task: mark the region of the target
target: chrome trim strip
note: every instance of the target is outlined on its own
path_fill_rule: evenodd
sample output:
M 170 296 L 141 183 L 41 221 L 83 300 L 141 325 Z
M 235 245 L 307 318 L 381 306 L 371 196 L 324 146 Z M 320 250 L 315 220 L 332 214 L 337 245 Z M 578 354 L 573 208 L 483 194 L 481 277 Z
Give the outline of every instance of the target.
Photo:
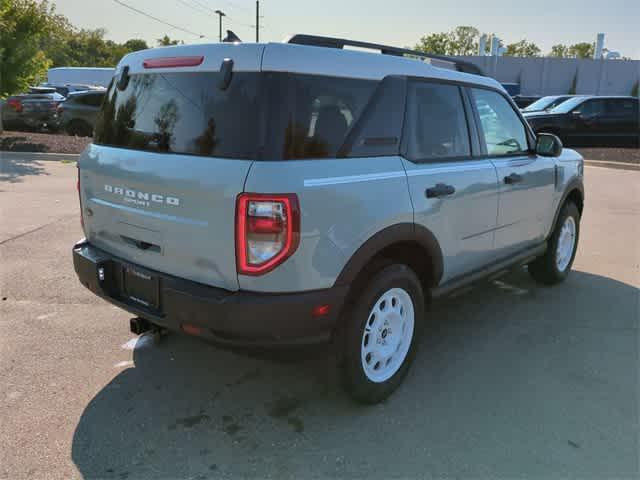
M 411 177 L 416 176 L 454 172 L 459 172 L 480 170 L 489 169 L 494 169 L 492 162 L 472 163 L 466 163 L 449 166 L 443 166 L 407 171 L 407 175 Z
M 89 201 L 100 205 L 132 213 L 167 221 L 189 225 L 206 227 L 210 224 L 207 221 L 195 220 L 187 218 L 147 211 L 113 203 L 97 198 L 90 198 Z
M 490 161 L 476 162 L 466 162 L 449 166 L 437 166 L 415 170 L 408 170 L 405 175 L 405 171 L 396 171 L 348 176 L 334 177 L 329 177 L 317 179 L 304 179 L 304 187 L 315 187 L 331 185 L 354 183 L 383 180 L 397 178 L 401 178 L 406 175 L 410 177 L 451 172 L 470 171 L 488 169 L 494 169 L 493 165 Z
M 308 179 L 304 180 L 304 187 L 315 187 L 331 185 L 354 183 L 382 180 L 405 177 L 405 171 L 393 171 L 391 172 L 387 172 L 367 174 L 336 177 L 331 177 L 316 179 Z

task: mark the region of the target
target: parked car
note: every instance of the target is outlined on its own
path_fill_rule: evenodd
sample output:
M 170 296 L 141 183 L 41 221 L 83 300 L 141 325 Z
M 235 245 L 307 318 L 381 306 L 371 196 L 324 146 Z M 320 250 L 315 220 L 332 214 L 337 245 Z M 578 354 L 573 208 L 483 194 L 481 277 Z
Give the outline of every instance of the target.
M 559 105 L 568 99 L 576 97 L 575 95 L 559 95 L 555 96 L 547 96 L 543 97 L 521 110 L 525 113 L 534 112 L 538 112 L 547 111 L 552 109 Z
M 44 83 L 37 88 L 48 88 L 66 97 L 71 93 L 76 92 L 88 91 L 90 90 L 103 91 L 106 89 L 101 86 L 90 85 L 86 84 L 54 84 Z
M 47 79 L 47 84 L 60 85 L 76 84 L 87 85 L 95 85 L 104 87 L 108 86 L 114 74 L 114 68 L 92 67 L 56 67 L 48 70 Z
M 541 98 L 541 96 L 530 96 L 516 95 L 512 97 L 517 106 L 521 109 L 525 108 Z
M 79 158 L 78 183 L 84 239 L 73 247 L 74 268 L 83 286 L 133 315 L 132 332 L 176 330 L 227 345 L 280 346 L 333 341 L 339 354 L 348 391 L 358 401 L 375 404 L 391 394 L 403 380 L 415 356 L 427 317 L 426 301 L 457 291 L 476 281 L 526 264 L 533 278 L 547 285 L 562 282 L 569 274 L 578 243 L 583 202 L 583 159 L 551 135 L 535 136 L 505 90 L 492 78 L 464 73 L 464 63 L 446 69 L 400 55 L 428 56 L 418 52 L 334 38 L 296 35 L 285 44 L 224 44 L 181 46 L 130 53 L 122 59 L 97 120 L 94 141 Z M 346 45 L 380 50 L 383 55 L 344 49 Z
M 525 117 L 536 133 L 552 133 L 561 138 L 564 144 L 570 146 L 597 147 L 640 147 L 640 128 L 639 99 L 634 97 L 614 96 L 584 96 L 569 99 L 549 111 L 541 112 L 525 113 Z
M 66 98 L 57 93 L 30 93 L 28 94 L 15 95 L 7 98 L 5 105 L 2 111 L 5 130 L 18 130 L 20 129 L 58 131 L 59 127 L 59 120 L 57 108 Z
M 96 118 L 104 98 L 106 90 L 91 90 L 82 92 L 70 93 L 65 102 L 58 107 L 58 112 L 61 119 L 62 128 L 70 135 L 85 136 L 92 136 Z

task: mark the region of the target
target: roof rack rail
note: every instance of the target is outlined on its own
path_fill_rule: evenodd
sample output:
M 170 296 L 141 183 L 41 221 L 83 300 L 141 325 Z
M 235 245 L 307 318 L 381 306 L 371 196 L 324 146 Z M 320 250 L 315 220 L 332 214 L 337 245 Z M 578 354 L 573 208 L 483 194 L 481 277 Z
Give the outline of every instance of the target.
M 438 61 L 434 66 L 441 66 L 450 68 L 461 72 L 485 76 L 484 72 L 477 66 L 472 63 L 447 56 L 431 54 L 413 50 L 384 45 L 345 39 L 304 34 L 295 34 L 286 43 L 294 44 L 330 48 L 342 49 L 346 46 L 375 50 L 379 50 L 383 55 L 389 55 L 403 57 L 417 57 L 423 59 L 429 59 Z

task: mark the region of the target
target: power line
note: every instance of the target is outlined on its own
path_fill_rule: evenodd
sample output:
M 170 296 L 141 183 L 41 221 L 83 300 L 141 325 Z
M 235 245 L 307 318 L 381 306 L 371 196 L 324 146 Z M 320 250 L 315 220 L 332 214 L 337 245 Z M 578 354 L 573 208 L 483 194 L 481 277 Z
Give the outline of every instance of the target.
M 238 25 L 253 29 L 255 26 L 250 24 L 236 21 L 235 19 L 228 16 L 226 16 L 227 20 L 232 23 Z
M 253 13 L 250 8 L 240 5 L 235 2 L 231 0 L 221 0 L 225 3 L 226 3 L 233 8 L 235 8 L 244 11 L 248 13 Z
M 137 13 L 147 17 L 158 22 L 171 27 L 175 29 L 194 36 L 201 38 L 205 38 L 205 36 L 195 32 L 186 29 L 175 25 L 160 19 L 154 16 L 142 11 L 123 2 L 119 0 L 112 0 L 122 6 L 136 12 Z
M 196 8 L 196 6 L 191 4 L 184 0 L 175 0 L 179 3 L 199 13 L 209 13 L 209 12 L 201 8 Z
M 212 14 L 214 13 L 214 10 L 206 5 L 205 3 L 199 0 L 192 0 L 194 4 L 196 4 L 199 6 Z

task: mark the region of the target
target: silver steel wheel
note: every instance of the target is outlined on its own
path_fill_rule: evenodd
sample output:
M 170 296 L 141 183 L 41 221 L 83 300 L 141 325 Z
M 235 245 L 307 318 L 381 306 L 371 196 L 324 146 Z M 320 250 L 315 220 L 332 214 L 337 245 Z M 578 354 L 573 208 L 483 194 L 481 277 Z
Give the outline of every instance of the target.
M 568 216 L 562 226 L 558 239 L 556 251 L 556 264 L 558 271 L 563 272 L 566 270 L 570 262 L 574 252 L 576 241 L 576 224 L 574 219 L 572 216 Z
M 369 314 L 363 334 L 361 346 L 361 361 L 364 372 L 368 379 L 375 383 L 382 383 L 389 379 L 400 369 L 409 351 L 414 332 L 415 318 L 414 306 L 410 296 L 403 288 L 393 288 L 382 295 L 376 302 Z

